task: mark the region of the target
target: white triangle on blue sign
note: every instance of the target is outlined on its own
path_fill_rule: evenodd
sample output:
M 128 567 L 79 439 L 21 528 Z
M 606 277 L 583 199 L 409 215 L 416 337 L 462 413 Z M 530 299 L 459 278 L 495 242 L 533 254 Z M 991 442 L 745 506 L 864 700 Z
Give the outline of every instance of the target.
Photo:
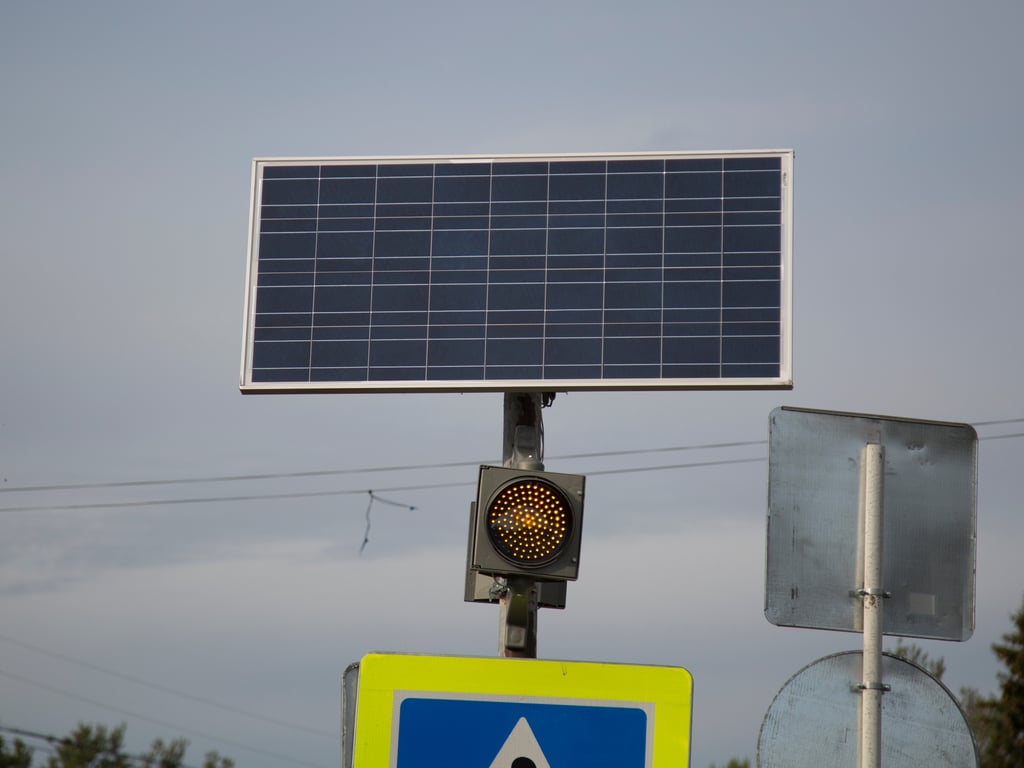
M 550 764 L 543 753 L 537 740 L 525 717 L 520 717 L 496 756 L 488 768 L 550 768 Z

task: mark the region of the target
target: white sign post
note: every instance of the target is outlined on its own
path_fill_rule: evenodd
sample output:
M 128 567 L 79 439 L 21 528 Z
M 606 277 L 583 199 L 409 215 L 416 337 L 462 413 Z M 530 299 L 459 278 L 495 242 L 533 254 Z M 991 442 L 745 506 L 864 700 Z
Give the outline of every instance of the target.
M 882 583 L 883 492 L 885 451 L 883 445 L 867 443 L 861 453 L 861 506 L 863 523 L 864 575 L 861 593 L 863 600 L 863 654 L 860 750 L 860 768 L 881 768 L 881 698 L 885 689 L 882 680 L 882 638 L 884 589 Z
M 861 632 L 863 647 L 858 678 L 851 678 L 840 695 L 856 707 L 857 722 L 830 722 L 843 737 L 821 730 L 795 755 L 785 750 L 801 726 L 793 719 L 771 718 L 770 727 L 762 729 L 759 767 L 809 768 L 833 759 L 833 736 L 858 751 L 857 768 L 880 768 L 886 753 L 886 768 L 963 767 L 965 762 L 937 762 L 917 739 L 909 751 L 896 748 L 919 716 L 895 705 L 922 692 L 898 690 L 883 680 L 882 635 L 966 641 L 974 630 L 977 435 L 971 425 L 781 407 L 771 414 L 765 614 L 774 625 Z M 941 727 L 960 723 L 957 717 L 946 715 Z M 883 697 L 889 727 L 882 733 Z

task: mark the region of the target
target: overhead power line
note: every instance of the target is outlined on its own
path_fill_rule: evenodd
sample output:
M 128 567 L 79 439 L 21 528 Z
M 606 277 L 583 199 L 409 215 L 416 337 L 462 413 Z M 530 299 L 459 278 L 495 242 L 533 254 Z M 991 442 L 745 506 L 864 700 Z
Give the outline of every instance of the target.
M 173 478 L 32 485 L 28 486 L 0 486 L 0 493 L 22 493 L 109 488 L 125 488 L 154 486 L 291 479 L 460 468 L 480 465 L 480 460 L 464 460 L 460 461 L 314 470 L 254 473 Z M 548 458 L 556 460 L 575 460 L 701 450 L 711 450 L 766 445 L 768 441 L 762 439 L 637 449 L 556 455 Z M 1024 418 L 1012 418 L 972 422 L 973 426 L 980 427 L 1024 423 Z M 1024 433 L 982 436 L 980 440 L 1017 438 L 1024 437 Z M 367 489 L 360 489 L 357 493 L 365 493 Z
M 169 499 L 155 499 L 134 501 L 78 503 L 55 505 L 50 504 L 8 507 L 0 507 L 0 512 L 59 511 L 102 509 L 114 509 L 208 503 L 274 500 L 327 497 L 349 495 L 361 495 L 369 493 L 391 493 L 475 486 L 476 482 L 454 482 L 417 484 L 368 489 L 342 489 L 319 491 L 257 494 Z M 588 471 L 587 476 L 634 473 L 717 466 L 766 461 L 765 457 L 734 459 L 655 466 Z
M 292 756 L 263 749 L 227 739 L 198 730 L 165 721 L 118 707 L 50 685 L 0 668 L 0 676 L 39 688 L 80 702 L 99 707 L 124 716 L 144 721 L 179 732 L 191 733 L 204 739 L 221 743 L 225 745 L 277 760 L 313 768 L 325 768 L 318 764 L 305 761 Z
M 1010 433 L 1012 434 L 989 435 L 990 436 L 979 437 L 979 440 L 995 440 L 1002 439 L 1019 438 L 1024 437 L 1024 433 Z
M 89 502 L 65 504 L 49 504 L 0 507 L 0 512 L 59 511 L 135 508 L 142 507 L 311 498 L 442 489 L 471 486 L 471 481 L 401 485 L 385 487 L 296 492 L 247 494 L 112 502 Z M 274 473 L 262 473 L 184 478 L 7 487 L 0 488 L 0 492 L 33 492 L 245 481 L 317 477 L 456 468 L 480 465 L 478 460 L 449 462 Z M 750 440 L 626 450 L 568 454 L 552 457 L 556 460 L 571 460 L 628 456 L 699 450 L 710 450 L 767 445 L 768 440 Z M 765 461 L 761 457 L 588 471 L 588 476 L 673 470 Z M 974 426 L 990 426 L 1024 422 L 1024 417 L 976 422 Z M 992 440 L 1022 438 L 1024 433 L 979 436 L 979 440 Z
M 222 703 L 212 699 L 195 695 L 116 670 L 19 640 L 4 633 L 0 633 L 0 641 L 25 649 L 38 654 L 69 663 L 164 693 L 220 709 L 235 714 L 267 723 L 334 739 L 339 738 L 337 733 L 327 731 L 267 716 Z
M 667 465 L 630 468 L 599 470 L 588 472 L 587 476 L 607 475 L 633 473 L 679 469 L 683 469 L 751 463 L 760 463 L 766 461 L 768 457 L 757 457 L 699 462 L 693 462 L 685 464 Z
M 107 502 L 55 505 L 42 505 L 0 508 L 0 512 L 53 511 L 87 510 L 92 509 L 111 509 L 208 503 L 273 500 L 326 497 L 346 495 L 362 495 L 368 493 L 368 489 L 342 489 L 314 492 L 303 492 L 184 498 L 174 499 L 156 499 L 122 502 Z M 384 492 L 394 492 L 455 487 L 473 485 L 466 482 L 456 483 L 446 483 L 399 486 L 377 489 Z
M 191 477 L 179 478 L 61 484 L 51 484 L 28 486 L 0 487 L 0 493 L 55 491 L 108 488 L 119 488 L 207 483 L 254 481 L 281 479 L 294 479 L 318 477 L 430 470 L 478 466 L 481 461 L 463 461 L 302 471 Z M 552 457 L 557 460 L 568 460 L 649 454 L 697 450 L 709 450 L 760 445 L 767 444 L 766 440 L 740 441 L 641 449 L 571 454 Z

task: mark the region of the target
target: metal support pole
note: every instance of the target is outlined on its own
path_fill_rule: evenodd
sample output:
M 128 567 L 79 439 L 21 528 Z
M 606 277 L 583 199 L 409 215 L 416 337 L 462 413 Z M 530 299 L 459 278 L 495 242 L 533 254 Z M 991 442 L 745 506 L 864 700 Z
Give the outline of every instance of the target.
M 881 711 L 882 695 L 886 689 L 882 679 L 882 638 L 884 590 L 882 580 L 884 446 L 877 444 L 866 444 L 861 452 L 861 505 L 864 524 L 864 580 L 861 594 L 863 601 L 863 657 L 861 697 L 860 768 L 881 768 Z
M 504 393 L 503 467 L 543 471 L 543 443 L 542 396 L 539 392 Z M 537 628 L 539 584 L 525 577 L 510 577 L 499 602 L 499 655 L 506 657 L 537 658 Z
M 537 658 L 538 585 L 531 580 L 521 577 L 513 577 L 508 580 L 507 586 L 499 602 L 499 654 L 505 657 L 528 658 Z
M 538 392 L 524 392 L 520 393 L 504 393 L 503 432 L 503 466 L 511 468 L 543 470 L 543 436 L 542 395 Z

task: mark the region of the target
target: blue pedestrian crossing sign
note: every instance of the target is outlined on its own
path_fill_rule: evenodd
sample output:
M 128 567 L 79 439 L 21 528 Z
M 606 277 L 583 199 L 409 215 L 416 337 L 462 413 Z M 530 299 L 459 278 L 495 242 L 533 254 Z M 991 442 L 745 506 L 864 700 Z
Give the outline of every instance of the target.
M 477 658 L 369 654 L 358 665 L 351 753 L 353 768 L 637 768 L 681 768 L 689 765 L 692 683 L 689 673 L 682 668 L 523 659 Z
M 648 725 L 653 725 L 649 705 L 607 706 L 600 702 L 577 703 L 508 701 L 481 699 L 440 699 L 406 695 L 399 703 L 396 768 L 426 768 L 436 766 L 464 765 L 485 768 L 535 768 L 576 765 L 591 768 L 645 768 L 647 761 Z

